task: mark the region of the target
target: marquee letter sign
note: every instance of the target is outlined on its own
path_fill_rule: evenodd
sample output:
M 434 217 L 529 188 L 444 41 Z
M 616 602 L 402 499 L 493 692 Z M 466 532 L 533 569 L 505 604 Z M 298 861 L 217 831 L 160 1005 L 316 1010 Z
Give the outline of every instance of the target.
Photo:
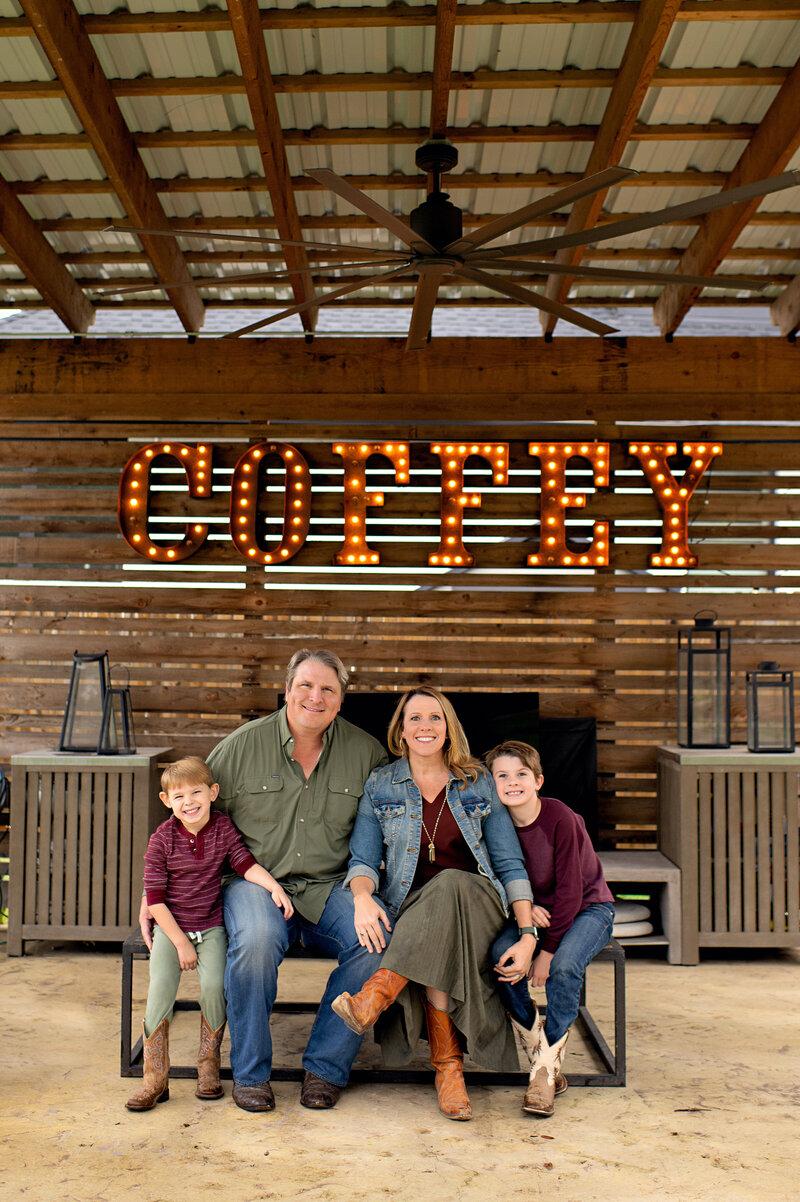
M 280 442 L 265 442 L 249 448 L 236 464 L 232 478 L 230 504 L 230 526 L 232 538 L 237 549 L 249 562 L 267 565 L 288 561 L 303 545 L 308 535 L 310 520 L 311 480 L 308 464 L 296 447 Z M 261 469 L 268 456 L 278 456 L 285 466 L 284 511 L 281 542 L 269 550 L 262 548 L 257 537 L 258 500 Z
M 333 451 L 344 459 L 344 546 L 334 554 L 334 563 L 348 566 L 380 563 L 380 554 L 366 544 L 366 511 L 368 507 L 379 507 L 384 505 L 383 493 L 366 491 L 366 464 L 371 455 L 380 454 L 388 458 L 395 468 L 395 478 L 398 484 L 408 483 L 410 478 L 409 449 L 406 443 L 389 443 L 366 442 L 334 444 Z
M 298 448 L 289 443 L 265 441 L 247 448 L 234 467 L 230 489 L 230 534 L 234 547 L 247 563 L 275 567 L 294 558 L 308 540 L 312 506 L 312 477 L 308 461 Z M 589 546 L 575 548 L 568 540 L 567 512 L 586 507 L 587 494 L 568 488 L 569 461 L 580 459 L 591 465 L 593 489 L 612 488 L 609 442 L 529 442 L 528 454 L 539 461 L 540 544 L 537 551 L 524 557 L 528 566 L 537 568 L 600 567 L 610 564 L 611 525 L 608 520 L 593 520 Z M 207 540 L 208 524 L 196 519 L 175 519 L 184 525 L 183 538 L 170 544 L 153 541 L 148 526 L 151 492 L 159 491 L 151 480 L 153 466 L 160 458 L 175 461 L 184 473 L 190 497 L 200 501 L 212 499 L 212 446 L 163 440 L 140 448 L 125 465 L 120 480 L 118 510 L 120 531 L 132 550 L 151 562 L 177 563 L 195 554 Z M 679 453 L 676 442 L 628 443 L 628 453 L 638 461 L 660 509 L 662 521 L 661 547 L 647 558 L 650 567 L 686 570 L 699 564 L 688 542 L 688 504 L 711 461 L 723 451 L 719 443 L 685 442 L 680 445 L 689 464 L 678 482 L 668 462 Z M 481 508 L 483 493 L 465 485 L 465 466 L 470 458 L 479 458 L 491 467 L 491 487 L 509 485 L 510 443 L 434 443 L 429 451 L 441 461 L 439 544 L 427 557 L 428 566 L 458 568 L 475 566 L 476 556 L 464 546 L 464 512 Z M 332 558 L 335 565 L 364 568 L 381 564 L 380 552 L 367 543 L 367 510 L 385 505 L 384 492 L 367 490 L 367 465 L 372 456 L 382 456 L 393 466 L 395 483 L 413 492 L 410 445 L 406 442 L 335 442 L 330 448 L 343 464 L 342 507 L 345 539 Z M 284 506 L 280 541 L 264 546 L 267 464 L 278 459 L 284 469 Z M 532 514 L 519 512 L 509 543 L 525 543 L 531 536 Z M 510 490 L 501 512 L 507 513 L 515 492 L 525 493 L 521 506 L 534 494 L 529 471 L 522 469 L 523 487 Z M 406 514 L 391 521 L 415 521 Z
M 529 443 L 529 453 L 541 461 L 541 533 L 539 553 L 527 556 L 528 565 L 603 566 L 608 564 L 608 541 L 609 525 L 605 522 L 594 522 L 592 544 L 584 551 L 575 551 L 568 548 L 566 538 L 566 510 L 571 507 L 583 508 L 586 501 L 585 494 L 567 492 L 566 477 L 567 462 L 575 456 L 588 460 L 594 469 L 594 483 L 599 487 L 608 485 L 609 444 L 605 443 L 579 444 L 558 442 L 544 445 Z
M 457 565 L 474 566 L 476 557 L 465 549 L 463 542 L 463 515 L 465 507 L 481 507 L 481 493 L 476 491 L 465 493 L 463 478 L 465 461 L 471 456 L 479 456 L 492 465 L 494 483 L 504 485 L 508 484 L 508 471 L 509 449 L 507 443 L 478 444 L 447 444 L 431 443 L 431 451 L 440 457 L 442 466 L 440 541 L 437 551 L 428 555 L 428 565 Z
M 148 518 L 151 467 L 156 458 L 166 456 L 177 460 L 185 470 L 191 497 L 204 498 L 210 496 L 212 475 L 211 468 L 213 447 L 199 443 L 196 449 L 180 442 L 166 441 L 151 444 L 136 452 L 126 464 L 120 481 L 118 507 L 119 524 L 123 536 L 134 551 L 156 562 L 175 562 L 189 558 L 203 545 L 208 533 L 208 526 L 200 523 L 187 524 L 183 540 L 168 546 L 154 543 L 149 537 Z
M 667 458 L 677 453 L 676 444 L 658 443 L 635 444 L 630 443 L 629 452 L 639 460 L 646 478 L 657 498 L 662 514 L 662 543 L 659 551 L 648 556 L 650 567 L 697 567 L 697 557 L 690 552 L 688 542 L 688 502 L 711 460 L 722 453 L 721 444 L 683 443 L 683 453 L 692 459 L 679 485 L 675 479 L 667 463 Z

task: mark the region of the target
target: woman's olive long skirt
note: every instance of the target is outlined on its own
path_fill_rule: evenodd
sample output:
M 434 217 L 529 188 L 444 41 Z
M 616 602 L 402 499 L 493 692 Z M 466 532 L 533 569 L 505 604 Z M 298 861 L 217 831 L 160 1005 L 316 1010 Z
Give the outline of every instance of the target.
M 496 978 L 488 955 L 493 941 L 508 922 L 497 892 L 484 876 L 448 868 L 407 897 L 395 921 L 392 937 L 382 961 L 382 967 L 407 977 L 410 981 L 442 991 L 450 996 L 449 1012 L 473 1061 L 484 1067 L 501 1071 L 518 1071 L 519 1061 L 513 1032 L 495 987 Z M 411 983 L 380 1019 L 375 1029 L 386 1066 L 401 1066 L 411 1061 L 425 1024 L 421 990 Z

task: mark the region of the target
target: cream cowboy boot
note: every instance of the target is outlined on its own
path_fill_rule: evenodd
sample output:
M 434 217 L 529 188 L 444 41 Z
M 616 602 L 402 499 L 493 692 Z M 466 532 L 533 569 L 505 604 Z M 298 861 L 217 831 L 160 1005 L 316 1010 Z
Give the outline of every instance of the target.
M 534 1057 L 539 1048 L 545 1020 L 543 1016 L 539 1014 L 536 1004 L 532 998 L 535 1016 L 533 1026 L 530 1030 L 524 1027 L 509 1014 L 509 1018 L 529 1065 L 533 1065 Z M 568 1085 L 566 1078 L 562 1073 L 558 1071 L 555 1082 L 555 1096 L 557 1096 L 567 1091 Z
M 553 1115 L 557 1079 L 559 1075 L 566 1044 L 569 1034 L 569 1029 L 552 1047 L 548 1042 L 542 1025 L 539 1044 L 532 1061 L 528 1088 L 523 1103 L 523 1111 L 546 1117 Z

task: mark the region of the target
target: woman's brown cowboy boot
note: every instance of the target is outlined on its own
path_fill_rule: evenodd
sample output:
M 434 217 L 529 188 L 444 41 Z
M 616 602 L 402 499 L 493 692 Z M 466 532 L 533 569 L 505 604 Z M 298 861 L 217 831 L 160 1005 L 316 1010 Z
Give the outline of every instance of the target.
M 471 1119 L 472 1113 L 463 1075 L 463 1058 L 456 1029 L 450 1017 L 446 1012 L 436 1009 L 425 996 L 424 1004 L 427 1023 L 431 1062 L 436 1070 L 435 1082 L 441 1113 L 452 1120 L 463 1121 Z
M 169 1097 L 168 1075 L 169 1067 L 168 1033 L 169 1023 L 165 1017 L 149 1037 L 145 1035 L 143 1022 L 143 1076 L 142 1087 L 126 1103 L 126 1108 L 132 1111 L 143 1111 L 153 1109 L 157 1103 L 167 1101 Z
M 360 992 L 352 996 L 345 991 L 332 1001 L 332 1009 L 354 1033 L 362 1035 L 374 1025 L 381 1013 L 393 1003 L 408 983 L 408 979 L 389 970 L 379 969 L 366 981 Z
M 195 1096 L 202 1100 L 217 1100 L 225 1095 L 220 1083 L 220 1048 L 226 1025 L 225 1021 L 215 1032 L 201 1012 L 201 1031 L 197 1065 L 198 1071 L 198 1081 Z

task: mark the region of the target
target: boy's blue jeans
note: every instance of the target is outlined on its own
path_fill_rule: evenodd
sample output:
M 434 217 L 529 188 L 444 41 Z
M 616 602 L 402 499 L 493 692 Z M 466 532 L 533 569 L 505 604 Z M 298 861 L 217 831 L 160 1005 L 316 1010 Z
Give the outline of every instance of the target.
M 351 1067 L 363 1037 L 350 1031 L 331 1009 L 331 1001 L 342 992 L 357 993 L 369 977 L 380 967 L 382 953 L 370 953 L 359 944 L 355 931 L 352 891 L 334 886 L 318 923 L 310 923 L 296 911 L 288 922 L 265 889 L 240 877 L 229 884 L 224 891 L 224 916 L 229 939 L 225 981 L 233 1076 L 236 1084 L 258 1085 L 270 1079 L 272 1060 L 270 1018 L 277 991 L 278 969 L 290 945 L 299 939 L 305 947 L 313 947 L 339 961 L 330 976 L 314 1022 L 303 1060 L 303 1068 L 339 1088 L 347 1084 Z M 383 931 L 388 945 L 390 932 Z
M 608 942 L 613 927 L 614 907 L 609 903 L 594 903 L 580 913 L 562 939 L 552 960 L 546 986 L 547 1011 L 544 1032 L 550 1046 L 558 1041 L 571 1026 L 578 1014 L 581 990 L 587 965 Z M 534 1019 L 534 1006 L 529 994 L 526 979 L 511 985 L 498 979 L 497 989 L 511 1015 L 527 1029 L 531 1029 Z M 516 926 L 509 926 L 496 939 L 491 950 L 491 963 L 496 964 L 500 958 L 519 938 Z

